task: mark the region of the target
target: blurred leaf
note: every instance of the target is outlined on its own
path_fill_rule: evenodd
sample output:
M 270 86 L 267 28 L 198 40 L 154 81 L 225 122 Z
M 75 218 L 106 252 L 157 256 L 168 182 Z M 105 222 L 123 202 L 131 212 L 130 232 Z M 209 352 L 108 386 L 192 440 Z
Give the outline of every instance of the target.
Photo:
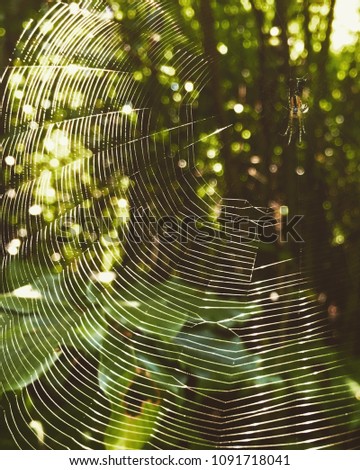
M 38 378 L 52 366 L 54 365 L 60 354 L 59 345 L 62 336 L 71 325 L 62 318 L 56 318 L 52 315 L 47 317 L 31 316 L 23 316 L 15 314 L 11 314 L 1 313 L 2 324 L 0 334 L 0 346 L 2 366 L 0 370 L 0 381 L 4 390 L 19 390 L 26 386 Z
M 179 279 L 174 278 L 156 286 L 149 283 L 138 284 L 134 286 L 130 286 L 118 292 L 114 289 L 104 294 L 104 302 L 101 302 L 104 306 L 106 313 L 121 324 L 126 325 L 132 330 L 139 329 L 148 335 L 154 335 L 159 337 L 165 341 L 171 341 L 179 332 L 193 309 L 188 297 L 185 284 L 178 280 Z
M 188 319 L 197 320 L 223 322 L 227 324 L 234 322 L 238 323 L 247 321 L 251 316 L 259 313 L 259 308 L 234 301 L 220 299 L 212 293 L 194 289 L 175 276 L 164 283 L 158 284 L 145 283 L 129 286 L 118 291 L 113 286 L 110 290 L 99 293 L 98 302 L 102 304 L 107 314 L 113 319 L 126 326 L 131 330 L 138 329 L 147 335 L 160 337 L 162 340 L 170 342 L 177 336 Z
M 119 449 L 126 450 L 143 448 L 149 439 L 154 429 L 161 403 L 160 392 L 154 382 L 151 373 L 138 367 L 138 362 L 133 348 L 125 338 L 120 338 L 116 335 L 109 334 L 104 340 L 101 351 L 101 356 L 98 373 L 99 384 L 109 400 L 111 407 L 111 417 L 105 435 L 104 441 L 107 449 Z
M 59 345 L 64 344 L 82 349 L 97 345 L 101 340 L 104 330 L 104 325 L 101 326 L 101 317 L 94 311 L 77 307 L 67 298 L 57 277 L 52 276 L 38 279 L 34 287 L 29 285 L 9 293 L 0 295 L 0 305 L 3 311 L 1 315 L 0 334 L 0 342 L 2 354 L 0 380 L 5 390 L 18 390 L 28 385 L 49 369 L 56 361 L 60 353 Z
M 179 361 L 182 366 L 197 378 L 197 382 L 200 387 L 212 390 L 224 390 L 233 388 L 234 386 L 241 387 L 246 383 L 255 383 L 259 375 L 259 371 L 261 363 L 261 357 L 252 353 L 246 349 L 241 339 L 230 330 L 210 323 L 205 323 L 192 327 L 187 327 L 176 337 L 176 343 L 180 346 Z
M 64 344 L 85 352 L 91 351 L 96 352 L 98 351 L 106 334 L 106 323 L 101 313 L 96 309 L 90 309 L 84 316 L 80 317 L 78 322 L 68 333 L 63 339 Z
M 101 353 L 98 371 L 98 378 L 100 387 L 108 397 L 110 402 L 114 392 L 124 395 L 128 387 L 130 386 L 132 379 L 136 372 L 136 360 L 133 349 L 125 340 L 118 337 L 113 334 L 108 334 L 104 339 L 100 352 Z
M 160 406 L 160 404 L 147 401 L 145 401 L 138 415 L 134 416 L 125 414 L 121 406 L 117 411 L 116 407 L 113 407 L 108 427 L 106 432 L 104 441 L 107 449 L 112 450 L 116 449 L 123 450 L 138 450 L 142 449 L 149 439 L 154 430 L 156 423 Z
M 0 294 L 0 308 L 3 310 L 7 310 L 16 312 L 19 314 L 30 314 L 39 311 L 41 307 L 42 303 L 41 297 L 42 297 L 40 292 L 33 290 L 30 285 L 22 288 L 23 295 L 17 295 L 13 293 Z M 31 294 L 35 295 L 38 294 L 37 297 L 30 297 Z

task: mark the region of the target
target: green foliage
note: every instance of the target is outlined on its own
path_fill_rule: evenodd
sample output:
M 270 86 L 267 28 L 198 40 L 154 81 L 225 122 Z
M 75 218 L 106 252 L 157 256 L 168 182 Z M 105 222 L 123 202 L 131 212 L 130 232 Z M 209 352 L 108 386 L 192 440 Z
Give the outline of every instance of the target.
M 103 307 L 106 314 L 114 321 L 125 325 L 129 325 L 132 329 L 138 329 L 148 335 L 157 336 L 166 341 L 171 341 L 178 333 L 186 321 L 189 314 L 189 307 L 191 304 L 185 295 L 186 287 L 183 283 L 176 279 L 172 279 L 162 284 L 156 285 L 145 282 L 133 285 L 118 292 L 115 286 L 103 293 Z M 180 291 L 183 294 L 179 296 Z M 161 316 L 161 322 L 158 321 Z
M 89 310 L 86 315 L 82 315 L 74 309 L 73 302 L 59 295 L 61 291 L 61 286 L 56 276 L 51 278 L 52 284 L 52 289 L 45 289 L 40 292 L 36 290 L 36 286 L 24 286 L 25 290 L 0 295 L 0 305 L 2 309 L 1 318 L 0 342 L 2 354 L 2 363 L 0 379 L 1 385 L 4 390 L 14 390 L 21 389 L 31 383 L 52 367 L 61 354 L 60 344 L 65 344 L 87 350 L 90 346 L 97 347 L 102 338 L 101 319 L 94 311 Z M 47 277 L 43 279 L 45 285 L 49 286 L 50 279 Z M 21 297 L 26 294 L 31 297 Z M 38 294 L 33 299 L 34 293 Z
M 186 379 L 186 373 L 196 376 L 200 388 L 216 388 L 221 382 L 226 390 L 239 380 L 244 381 L 252 379 L 258 359 L 247 354 L 236 335 L 233 341 L 221 340 L 221 334 L 229 335 L 228 327 L 216 330 L 215 316 L 237 324 L 252 315 L 247 308 L 246 318 L 234 301 L 219 300 L 211 293 L 195 296 L 192 288 L 175 278 L 151 288 L 141 284 L 115 292 L 114 287 L 91 284 L 84 290 L 88 307 L 80 313 L 75 311 L 73 301 L 60 294 L 65 290 L 59 275 L 38 277 L 35 284 L 18 288 L 13 292 L 0 295 L 0 302 L 3 309 L 1 329 L 2 369 L 1 382 L 3 390 L 20 390 L 42 377 L 47 380 L 53 365 L 56 373 L 64 346 L 74 348 L 83 354 L 100 354 L 99 367 L 99 387 L 106 394 L 111 406 L 111 415 L 104 442 L 107 447 L 127 449 L 135 446 L 144 447 L 154 430 L 164 394 L 169 393 L 180 398 Z M 215 320 L 195 329 L 185 326 L 186 318 L 196 318 L 198 322 L 203 322 L 207 315 Z M 214 365 L 215 372 L 203 373 L 209 363 Z M 238 369 L 233 367 L 233 355 L 238 358 Z M 192 336 L 196 339 L 197 348 L 191 348 Z M 114 302 L 110 308 L 108 304 L 110 300 Z M 214 305 L 209 310 L 209 302 Z M 159 322 L 159 314 L 164 321 Z
M 174 332 L 170 323 L 170 335 L 142 326 L 149 292 L 139 286 L 132 290 L 117 293 L 124 303 L 120 309 L 109 311 L 99 290 L 89 289 L 89 306 L 86 314 L 79 317 L 68 315 L 72 310 L 70 303 L 61 303 L 62 314 L 38 313 L 31 312 L 27 299 L 16 298 L 15 294 L 2 295 L 3 305 L 12 305 L 1 315 L 2 327 L 1 345 L 3 353 L 1 382 L 5 390 L 20 390 L 39 379 L 47 388 L 71 379 L 73 372 L 69 369 L 66 348 L 70 347 L 84 357 L 94 357 L 98 373 L 98 383 L 96 387 L 104 393 L 109 405 L 97 401 L 95 408 L 103 415 L 109 417 L 103 432 L 103 445 L 108 449 L 138 449 L 146 447 L 152 441 L 160 438 L 162 427 L 173 419 L 171 410 L 182 409 L 189 376 L 193 386 L 201 395 L 191 404 L 187 403 L 187 429 L 182 422 L 182 430 L 203 448 L 210 446 L 209 439 L 200 422 L 191 418 L 207 406 L 209 397 L 218 398 L 227 393 L 229 398 L 246 400 L 249 393 L 264 397 L 270 407 L 268 412 L 254 414 L 258 426 L 267 429 L 270 416 L 281 423 L 286 417 L 286 411 L 272 411 L 271 404 L 281 400 L 285 391 L 290 391 L 289 399 L 299 403 L 299 417 L 302 412 L 301 402 L 308 403 L 320 419 L 329 414 L 333 426 L 343 426 L 340 411 L 346 407 L 351 427 L 359 422 L 359 408 L 351 399 L 359 386 L 355 381 L 341 374 L 339 355 L 321 341 L 306 338 L 299 344 L 296 338 L 274 346 L 264 344 L 257 352 L 247 346 L 236 332 L 248 327 L 260 315 L 257 307 L 244 318 L 240 304 L 232 300 L 219 300 L 221 316 L 228 321 L 205 321 L 210 299 L 216 306 L 216 297 L 203 293 L 205 297 L 198 296 L 195 303 L 191 304 L 192 290 L 186 285 L 172 279 L 163 284 L 158 284 L 153 292 L 172 292 L 174 305 L 181 305 L 175 298 L 183 299 L 183 306 L 188 318 L 198 319 L 190 323 L 182 321 Z M 125 314 L 126 302 L 138 302 L 140 307 Z M 168 432 L 176 447 L 182 439 Z M 331 398 L 324 396 L 322 384 L 331 392 Z M 274 432 L 276 438 L 276 427 L 268 430 L 268 439 Z M 163 302 L 173 313 L 171 305 Z M 14 296 L 14 303 L 7 301 Z M 53 299 L 58 297 L 53 290 Z
M 0 379 L 2 387 L 6 390 L 14 390 L 21 389 L 30 384 L 53 365 L 58 357 L 59 353 L 57 350 L 59 343 L 58 329 L 62 322 L 55 322 L 53 318 L 49 319 L 45 319 L 34 316 L 28 317 L 17 315 L 2 314 L 1 318 L 2 322 L 0 342 L 1 342 L 2 363 Z
M 110 420 L 106 431 L 104 440 L 106 448 L 127 450 L 134 449 L 141 449 L 149 439 L 155 425 L 160 406 L 160 397 L 157 385 L 153 382 L 147 369 L 141 368 L 135 356 L 134 350 L 123 341 L 119 344 L 115 337 L 109 335 L 106 339 L 101 350 L 99 369 L 99 385 L 109 399 L 111 406 Z

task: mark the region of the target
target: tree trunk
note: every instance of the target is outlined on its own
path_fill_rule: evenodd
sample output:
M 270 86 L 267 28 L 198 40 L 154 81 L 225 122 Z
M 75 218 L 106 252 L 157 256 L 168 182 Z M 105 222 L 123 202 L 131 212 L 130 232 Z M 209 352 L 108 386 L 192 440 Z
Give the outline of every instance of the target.
M 200 10 L 199 21 L 202 27 L 204 52 L 208 57 L 210 61 L 209 67 L 211 76 L 210 81 L 212 105 L 216 118 L 217 128 L 225 128 L 228 124 L 224 107 L 225 98 L 221 88 L 222 79 L 219 61 L 219 55 L 217 49 L 216 33 L 214 23 L 215 23 L 212 8 L 209 0 L 200 0 Z M 226 198 L 235 198 L 240 196 L 240 182 L 238 172 L 234 165 L 230 144 L 232 131 L 230 129 L 226 129 L 219 134 L 221 140 L 222 150 L 222 155 L 224 163 L 225 195 Z

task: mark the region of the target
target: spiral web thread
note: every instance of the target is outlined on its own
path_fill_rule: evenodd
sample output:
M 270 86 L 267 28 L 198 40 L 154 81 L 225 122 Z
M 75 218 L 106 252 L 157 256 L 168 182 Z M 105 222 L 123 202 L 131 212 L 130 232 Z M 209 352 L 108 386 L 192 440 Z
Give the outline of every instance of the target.
M 214 190 L 209 202 L 199 202 L 196 191 L 203 181 L 195 158 L 222 129 L 212 128 L 212 118 L 204 121 L 210 132 L 197 134 L 197 127 L 205 124 L 193 118 L 193 107 L 207 79 L 207 61 L 181 32 L 170 3 L 150 1 L 124 2 L 125 21 L 119 12 L 100 2 L 56 3 L 36 22 L 31 23 L 19 41 L 17 57 L 2 75 L 2 104 L 4 191 L 2 198 L 3 230 L 2 282 L 8 294 L 1 298 L 2 389 L 22 389 L 15 399 L 10 397 L 5 420 L 16 444 L 23 448 L 102 448 L 142 448 L 359 448 L 358 419 L 353 381 L 342 375 L 343 364 L 326 342 L 326 321 L 306 274 L 296 271 L 294 260 L 260 264 L 261 240 L 252 234 L 270 209 L 253 207 L 248 201 L 223 200 Z M 202 216 L 216 228 L 213 238 L 199 241 L 194 225 L 186 225 L 186 240 L 167 241 L 138 224 L 135 215 L 140 213 L 142 222 L 170 215 L 179 221 L 191 216 Z M 181 99 L 169 105 L 170 112 L 154 115 L 152 105 L 177 91 Z M 224 234 L 218 221 L 222 216 L 247 218 L 248 224 L 241 228 L 231 227 Z M 139 78 L 136 52 L 143 57 L 149 74 Z M 151 78 L 161 74 L 173 77 L 172 88 Z

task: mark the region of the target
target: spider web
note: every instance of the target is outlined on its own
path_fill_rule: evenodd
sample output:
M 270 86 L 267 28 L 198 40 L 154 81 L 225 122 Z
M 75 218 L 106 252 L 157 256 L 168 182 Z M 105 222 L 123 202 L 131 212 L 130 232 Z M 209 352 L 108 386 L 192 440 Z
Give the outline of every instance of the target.
M 2 198 L 3 238 L 2 283 L 7 294 L 1 298 L 2 384 L 4 391 L 21 389 L 15 397 L 9 394 L 5 421 L 19 448 L 102 448 L 140 449 L 267 448 L 359 448 L 358 417 L 351 381 L 342 373 L 343 364 L 327 343 L 327 325 L 309 278 L 294 259 L 265 263 L 259 255 L 265 244 L 256 230 L 272 209 L 255 207 L 248 201 L 225 200 L 214 190 L 206 203 L 197 196 L 198 188 L 207 183 L 200 172 L 197 155 L 205 154 L 210 139 L 224 130 L 216 128 L 211 117 L 205 121 L 194 118 L 197 99 L 207 80 L 208 61 L 180 30 L 172 3 L 149 1 L 120 3 L 117 9 L 100 2 L 56 3 L 36 22 L 31 23 L 20 39 L 13 64 L 6 69 L 2 78 L 4 189 Z M 226 220 L 247 220 L 243 226 L 223 226 Z M 146 63 L 145 72 L 139 75 L 139 66 Z

